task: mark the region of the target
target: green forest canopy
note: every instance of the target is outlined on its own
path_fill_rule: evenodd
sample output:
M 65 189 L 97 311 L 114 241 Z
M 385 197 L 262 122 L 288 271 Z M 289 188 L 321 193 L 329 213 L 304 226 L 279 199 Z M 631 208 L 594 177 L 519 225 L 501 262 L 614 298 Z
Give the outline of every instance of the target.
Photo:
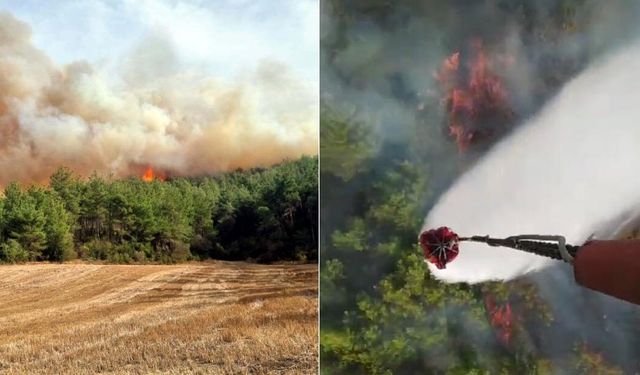
M 269 262 L 284 260 L 311 261 L 317 259 L 317 200 L 318 176 L 317 157 L 303 157 L 267 169 L 259 168 L 222 174 L 216 177 L 174 178 L 165 182 L 157 180 L 146 182 L 137 178 L 117 179 L 101 177 L 95 174 L 88 179 L 82 179 L 67 168 L 60 168 L 51 177 L 48 187 L 35 185 L 26 187 L 14 182 L 7 186 L 0 201 L 0 262 L 63 261 L 76 258 L 122 263 L 155 262 L 169 263 L 191 260 L 218 259 Z

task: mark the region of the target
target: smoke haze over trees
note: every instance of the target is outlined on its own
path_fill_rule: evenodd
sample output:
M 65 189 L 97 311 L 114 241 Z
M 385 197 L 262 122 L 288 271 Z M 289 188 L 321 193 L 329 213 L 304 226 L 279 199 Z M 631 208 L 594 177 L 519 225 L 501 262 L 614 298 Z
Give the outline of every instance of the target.
M 57 63 L 33 42 L 34 36 L 29 25 L 3 10 L 0 5 L 0 143 L 0 187 L 11 181 L 44 183 L 60 164 L 86 177 L 94 171 L 104 174 L 111 173 L 120 177 L 137 176 L 149 166 L 171 176 L 187 176 L 209 174 L 242 168 L 265 167 L 283 161 L 317 153 L 317 82 L 303 78 L 284 61 L 255 56 L 255 61 L 230 77 L 225 77 L 183 62 L 174 41 L 161 32 L 151 32 L 119 60 L 110 62 L 118 67 L 110 70 L 86 60 Z M 212 51 L 226 49 L 212 40 L 209 44 Z M 195 9 L 194 13 L 209 11 Z
M 251 260 L 261 262 L 285 261 L 312 261 L 317 258 L 317 157 L 304 157 L 266 169 L 258 168 L 225 173 L 215 177 L 175 178 L 165 181 L 155 180 L 147 182 L 137 178 L 121 179 L 100 177 L 97 173 L 87 179 L 75 175 L 70 169 L 60 168 L 50 177 L 50 187 L 35 185 L 25 187 L 14 181 L 7 186 L 0 201 L 0 262 L 63 261 L 76 258 L 121 263 L 159 262 L 166 263 L 208 259 Z
M 633 373 L 640 368 L 638 308 L 575 286 L 571 275 L 559 266 L 506 283 L 490 282 L 475 285 L 442 283 L 429 273 L 416 240 L 425 217 L 442 192 L 500 140 L 536 112 L 584 68 L 637 36 L 638 4 L 624 1 L 602 2 L 583 0 L 551 1 L 326 1 L 322 1 L 321 38 L 321 306 L 321 362 L 324 373 L 365 374 L 464 374 Z

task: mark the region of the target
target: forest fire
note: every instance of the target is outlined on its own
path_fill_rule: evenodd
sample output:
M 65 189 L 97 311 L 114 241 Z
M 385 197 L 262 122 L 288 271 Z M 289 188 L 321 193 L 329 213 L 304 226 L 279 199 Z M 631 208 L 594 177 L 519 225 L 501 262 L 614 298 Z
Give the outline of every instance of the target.
M 165 175 L 156 171 L 154 171 L 152 167 L 148 167 L 145 171 L 141 178 L 143 181 L 148 182 L 155 181 L 153 180 L 165 181 L 166 177 Z
M 481 41 L 477 40 L 471 43 L 471 52 L 466 65 L 461 65 L 461 52 L 455 52 L 445 59 L 435 77 L 440 84 L 445 96 L 443 100 L 447 109 L 449 135 L 454 138 L 460 152 L 465 152 L 472 143 L 485 139 L 492 139 L 508 128 L 510 121 L 513 117 L 513 112 L 507 98 L 507 92 L 502 81 L 494 71 L 493 61 L 488 58 Z M 513 59 L 503 59 L 507 65 Z
M 485 298 L 485 308 L 489 316 L 489 322 L 496 332 L 498 339 L 502 344 L 507 345 L 510 343 L 513 331 L 513 319 L 511 306 L 509 301 L 502 305 L 497 304 L 491 295 Z

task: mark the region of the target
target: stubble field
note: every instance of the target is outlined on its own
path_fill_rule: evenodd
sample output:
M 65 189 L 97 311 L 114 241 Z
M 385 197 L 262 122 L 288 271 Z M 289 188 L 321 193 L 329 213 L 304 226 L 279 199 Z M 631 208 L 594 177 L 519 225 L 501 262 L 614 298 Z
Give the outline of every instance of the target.
M 317 267 L 313 265 L 260 265 L 224 262 L 178 265 L 141 265 L 37 264 L 0 266 L 0 373 L 5 374 L 233 374 L 296 374 L 315 373 L 317 369 Z

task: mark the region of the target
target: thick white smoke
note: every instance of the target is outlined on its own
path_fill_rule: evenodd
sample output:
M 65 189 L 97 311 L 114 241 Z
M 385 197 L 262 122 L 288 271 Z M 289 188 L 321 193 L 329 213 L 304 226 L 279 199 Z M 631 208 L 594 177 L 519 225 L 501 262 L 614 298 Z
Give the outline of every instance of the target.
M 581 244 L 593 233 L 609 230 L 621 223 L 623 215 L 636 207 L 640 199 L 640 71 L 636 68 L 640 63 L 640 42 L 592 66 L 567 84 L 555 98 L 533 118 L 496 146 L 445 193 L 427 217 L 424 229 L 447 225 L 461 236 L 487 235 L 498 237 L 521 234 L 562 234 L 573 244 Z M 509 249 L 489 247 L 485 245 L 463 242 L 458 258 L 441 271 L 429 265 L 434 276 L 448 282 L 478 282 L 495 279 L 510 279 L 548 266 L 553 260 Z
M 256 61 L 256 69 L 227 82 L 194 70 L 176 71 L 171 68 L 171 45 L 149 39 L 144 51 L 136 51 L 128 57 L 121 77 L 110 76 L 84 61 L 58 66 L 32 44 L 30 27 L 7 13 L 0 13 L 0 186 L 14 180 L 25 182 L 46 182 L 49 175 L 62 164 L 85 176 L 93 172 L 118 176 L 141 175 L 148 166 L 170 175 L 201 175 L 238 168 L 270 165 L 286 159 L 317 153 L 317 87 L 295 76 L 288 67 L 276 62 Z

